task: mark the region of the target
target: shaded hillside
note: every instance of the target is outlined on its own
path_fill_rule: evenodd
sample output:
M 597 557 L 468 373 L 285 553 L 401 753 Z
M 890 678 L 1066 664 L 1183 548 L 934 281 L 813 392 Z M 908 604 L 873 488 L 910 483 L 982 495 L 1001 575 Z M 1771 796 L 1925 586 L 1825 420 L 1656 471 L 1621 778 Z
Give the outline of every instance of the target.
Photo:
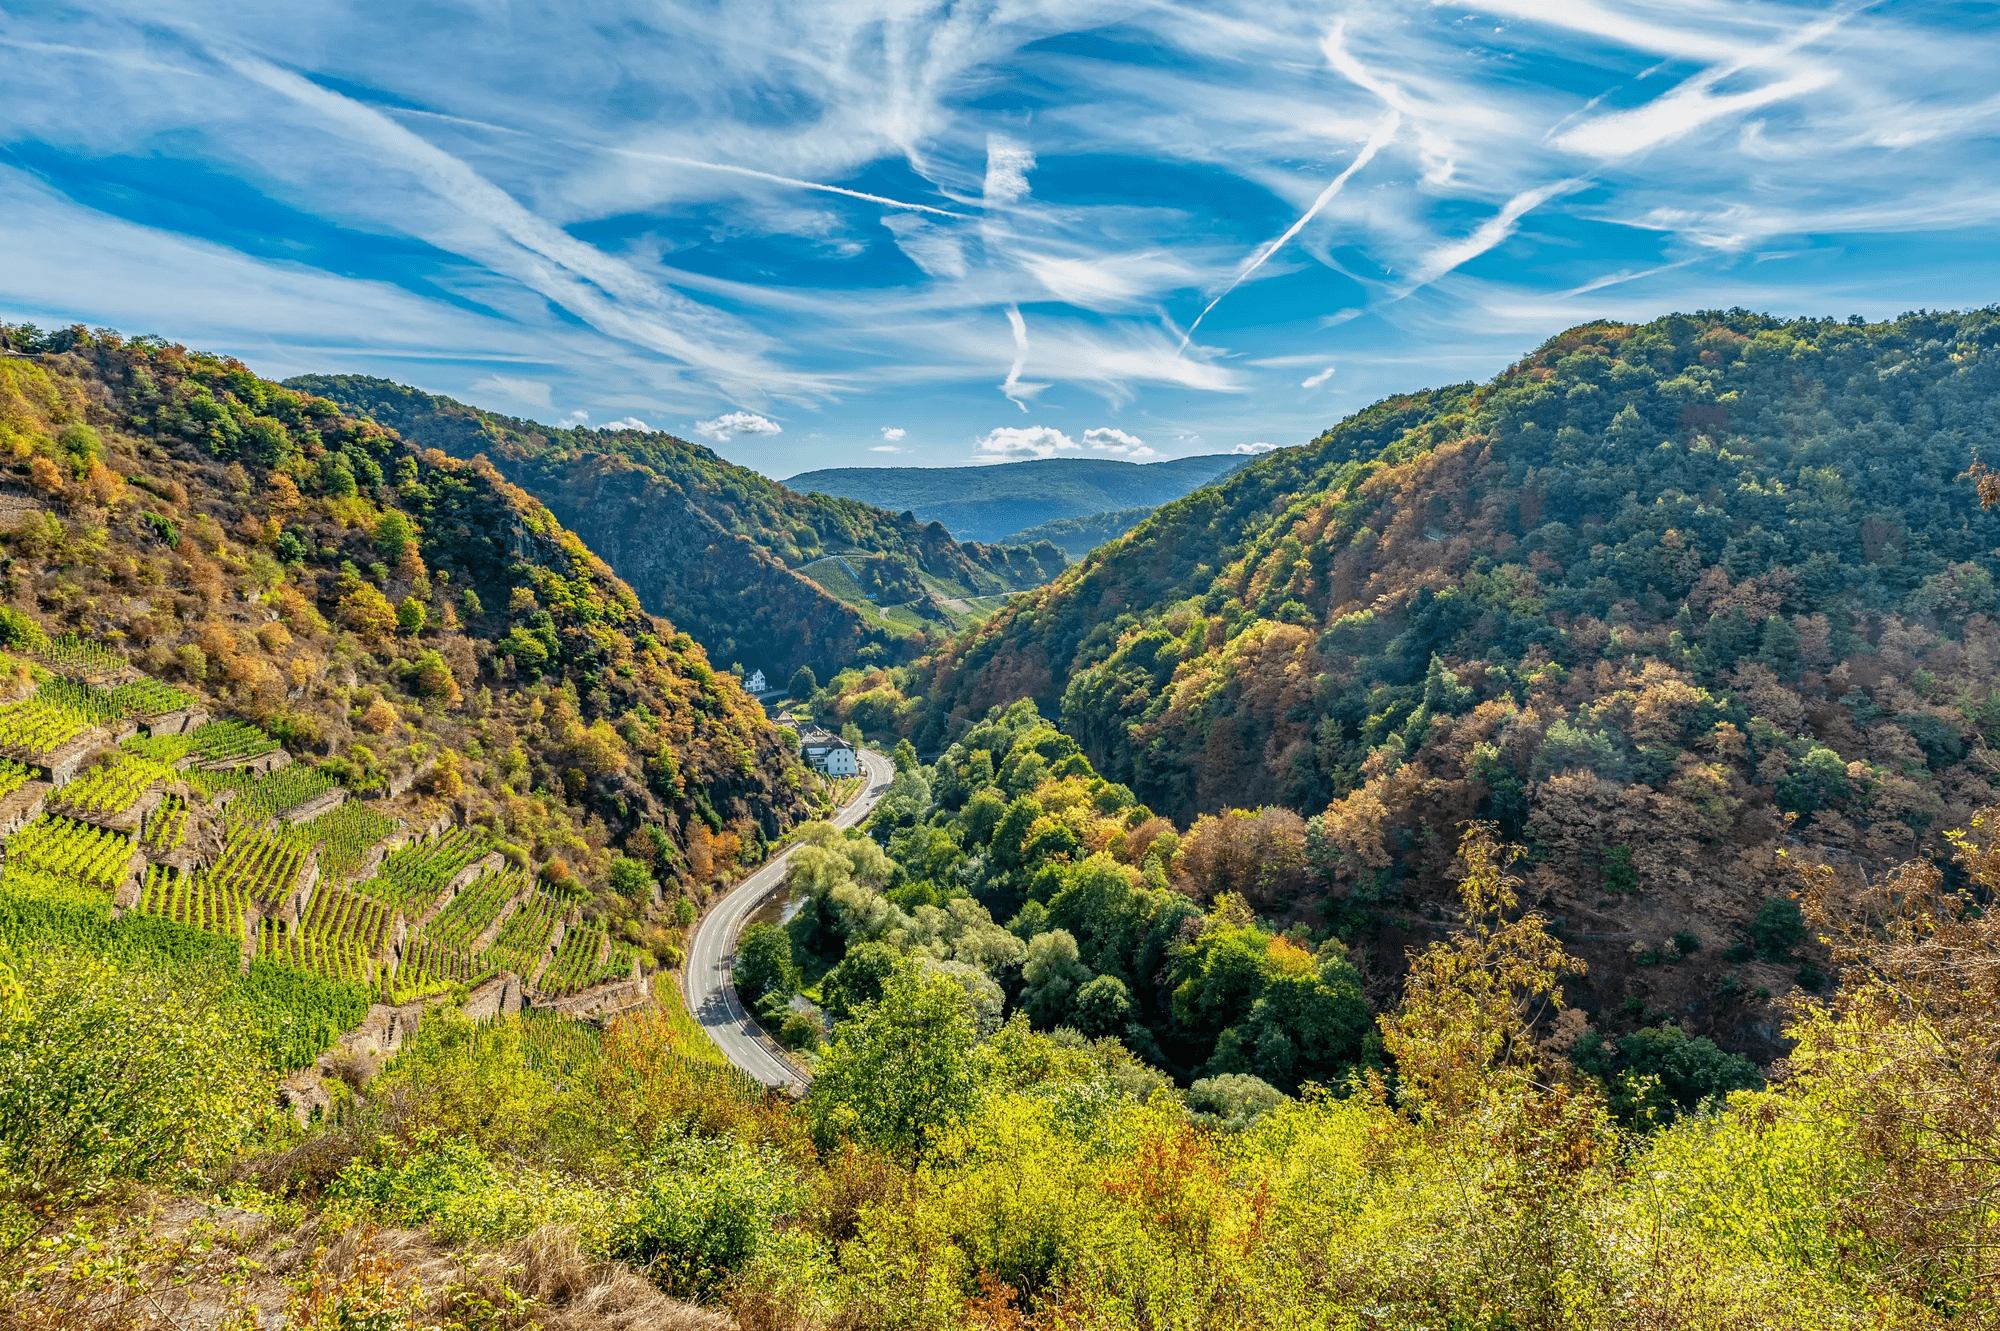
M 308 375 L 288 382 L 400 431 L 415 444 L 465 459 L 484 453 L 505 476 L 537 496 L 616 568 L 655 613 L 666 614 L 705 645 L 713 657 L 780 678 L 805 663 L 824 676 L 851 662 L 903 660 L 958 626 L 946 600 L 1041 585 L 1065 564 L 1056 548 L 1005 549 L 954 542 L 944 528 L 851 501 L 793 492 L 696 444 L 654 432 L 563 430 L 492 413 L 388 381 L 362 376 Z M 810 567 L 839 558 L 840 576 Z
M 1674 957 L 1679 930 L 1690 948 L 1725 946 L 1781 885 L 1782 819 L 1818 854 L 1882 865 L 1924 847 L 1993 798 L 1990 743 L 2000 737 L 1994 548 L 2000 527 L 1961 476 L 1978 452 L 2000 452 L 2000 311 L 1861 324 L 1716 314 L 1570 330 L 1494 380 L 1392 399 L 1154 514 L 1131 535 L 934 655 L 902 687 L 929 695 L 912 709 L 875 681 L 876 714 L 908 713 L 921 747 L 934 748 L 998 703 L 1041 698 L 1104 774 L 1173 816 L 1276 801 L 1315 817 L 1314 855 L 1333 899 L 1384 900 L 1441 883 L 1459 821 L 1487 817 L 1535 849 L 1531 879 L 1574 928 L 1599 938 L 1592 960 Z
M 1180 497 L 1243 465 L 1245 458 L 1221 453 L 1143 464 L 1103 458 L 1055 458 L 982 466 L 922 468 L 910 467 L 828 469 L 794 475 L 784 483 L 795 490 L 847 497 L 893 511 L 912 511 L 919 520 L 940 522 L 962 539 L 1006 542 L 1009 534 L 1044 523 L 1137 506 L 1154 506 Z
M 1003 539 L 1003 545 L 1030 545 L 1046 540 L 1056 545 L 1073 561 L 1079 561 L 1093 549 L 1126 533 L 1155 510 L 1151 505 L 1097 513 L 1045 523 L 1013 534 Z
M 686 633 L 644 611 L 632 590 L 541 504 L 486 465 L 416 448 L 327 400 L 258 379 L 239 363 L 156 341 L 67 332 L 29 341 L 41 354 L 0 357 L 0 430 L 15 459 L 0 496 L 8 552 L 6 637 L 70 631 L 111 648 L 106 658 L 212 698 L 211 710 L 260 724 L 291 753 L 358 794 L 404 793 L 385 807 L 455 811 L 533 860 L 563 859 L 577 875 L 604 883 L 619 850 L 698 894 L 733 865 L 739 849 L 778 835 L 807 811 L 803 777 L 782 735 Z

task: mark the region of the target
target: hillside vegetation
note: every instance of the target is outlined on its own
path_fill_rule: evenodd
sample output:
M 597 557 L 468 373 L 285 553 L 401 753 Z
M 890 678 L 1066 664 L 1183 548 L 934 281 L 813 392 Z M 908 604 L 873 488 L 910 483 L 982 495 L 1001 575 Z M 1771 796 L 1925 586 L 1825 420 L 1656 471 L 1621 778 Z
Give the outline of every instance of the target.
M 1218 453 L 1144 464 L 1106 458 L 1058 458 L 964 467 L 836 468 L 797 474 L 784 483 L 793 490 L 840 496 L 894 511 L 911 511 L 919 520 L 940 522 L 961 539 L 1006 542 L 1009 534 L 1045 523 L 1141 505 L 1154 506 L 1180 497 L 1238 468 L 1245 458 Z
M 466 830 L 467 858 L 534 870 L 596 922 L 659 963 L 677 958 L 674 896 L 697 899 L 810 810 L 814 781 L 797 764 L 787 739 L 685 633 L 643 611 L 633 591 L 545 508 L 487 466 L 416 448 L 325 400 L 258 379 L 239 364 L 160 342 L 73 331 L 38 337 L 12 329 L 8 339 L 40 354 L 0 356 L 0 430 L 10 471 L 0 492 L 7 555 L 0 637 L 54 674 L 23 707 L 52 709 L 54 733 L 120 735 L 120 718 L 196 710 L 217 719 L 190 739 L 138 725 L 132 753 L 52 793 L 49 812 L 102 823 L 165 793 L 166 827 L 130 827 L 175 874 L 230 863 L 233 832 L 346 796 L 367 797 L 380 815 L 293 847 L 352 868 L 400 824 L 408 836 L 443 822 Z M 378 982 L 379 941 L 357 953 L 357 977 Z M 291 844 L 280 839 L 248 856 L 260 867 Z M 112 689 L 124 712 L 108 712 L 92 690 Z M 523 880 L 491 904 L 527 899 Z M 77 731 L 63 716 L 91 717 L 98 730 Z M 283 938 L 249 941 L 276 955 Z M 266 779 L 256 769 L 291 761 Z
M 668 617 L 703 644 L 713 659 L 784 678 L 804 664 L 823 677 L 853 663 L 904 661 L 966 622 L 947 602 L 1041 585 L 1066 564 L 1056 547 L 1002 548 L 955 542 L 943 526 L 843 499 L 800 494 L 689 442 L 659 432 L 554 428 L 486 411 L 385 380 L 353 375 L 306 375 L 288 382 L 398 431 L 413 444 L 465 460 L 483 454 L 508 479 L 535 495 L 634 586 L 648 610 Z
M 1003 545 L 1033 544 L 1046 540 L 1056 545 L 1073 561 L 1079 561 L 1092 550 L 1128 532 L 1152 512 L 1156 506 L 1143 506 L 1089 514 L 1049 522 L 1017 532 L 1003 539 Z
M 1036 697 L 1102 773 L 1169 817 L 1277 803 L 1307 817 L 1318 873 L 1294 905 L 1311 913 L 1370 906 L 1387 956 L 1401 954 L 1411 907 L 1438 900 L 1458 823 L 1484 816 L 1534 851 L 1527 877 L 1593 962 L 1594 1006 L 1731 1007 L 1716 971 L 1784 881 L 1778 853 L 1788 842 L 1839 862 L 1881 867 L 1926 846 L 1991 800 L 1996 731 L 1994 549 L 2000 528 L 1961 473 L 2000 446 L 2000 312 L 1912 315 L 1890 323 L 1784 322 L 1738 312 L 1571 329 L 1493 381 L 1394 398 L 1163 509 L 1043 591 L 1020 599 L 905 674 L 853 679 L 839 705 L 868 724 L 905 725 L 925 749 L 959 736 L 990 707 Z M 1747 1012 L 1728 1019 L 1740 1046 L 1770 1056 L 1769 1024 Z

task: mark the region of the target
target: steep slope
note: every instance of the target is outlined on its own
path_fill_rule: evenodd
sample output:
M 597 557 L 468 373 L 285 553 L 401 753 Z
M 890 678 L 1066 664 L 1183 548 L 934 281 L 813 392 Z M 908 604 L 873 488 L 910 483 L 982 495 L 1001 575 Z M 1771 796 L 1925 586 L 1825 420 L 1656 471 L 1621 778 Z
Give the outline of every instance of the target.
M 1072 458 L 1042 459 L 986 466 L 925 468 L 908 467 L 827 469 L 794 475 L 784 483 L 792 489 L 859 500 L 892 511 L 910 511 L 921 521 L 941 523 L 962 540 L 1004 541 L 1009 534 L 1044 523 L 1136 506 L 1154 506 L 1176 499 L 1238 468 L 1246 459 L 1220 453 L 1142 464 L 1112 459 Z
M 803 663 L 825 676 L 854 661 L 896 661 L 912 655 L 959 624 L 946 600 L 1040 586 L 1065 565 L 1054 546 L 1018 550 L 959 544 L 941 527 L 851 501 L 798 494 L 695 444 L 661 433 L 554 428 L 492 413 L 388 381 L 360 376 L 307 375 L 287 382 L 399 431 L 414 444 L 464 459 L 485 454 L 502 474 L 543 501 L 632 585 L 650 610 L 670 617 L 705 645 L 712 657 L 781 678 Z
M 1073 561 L 1079 561 L 1093 549 L 1126 533 L 1154 511 L 1154 506 L 1143 506 L 1090 514 L 1046 523 L 1014 533 L 1003 540 L 1006 545 L 1030 545 L 1046 540 L 1056 545 Z
M 149 339 L 129 341 L 75 329 L 0 358 L 0 432 L 14 459 L 0 499 L 8 527 L 7 599 L 20 619 L 107 645 L 109 657 L 211 698 L 211 710 L 252 721 L 356 793 L 394 793 L 487 827 L 529 860 L 562 859 L 582 877 L 603 882 L 618 848 L 699 893 L 740 847 L 780 833 L 806 811 L 802 773 L 781 734 L 687 634 L 645 612 L 631 589 L 543 506 L 487 465 L 416 447 L 325 400 L 258 379 L 240 364 Z
M 1390 400 L 1158 512 L 1127 537 L 930 657 L 902 686 L 927 695 L 916 710 L 872 680 L 876 715 L 910 714 L 920 748 L 936 748 L 997 704 L 1038 697 L 1105 775 L 1173 817 L 1275 801 L 1314 816 L 1314 858 L 1334 902 L 1428 895 L 1442 882 L 1460 821 L 1485 816 L 1534 849 L 1531 877 L 1544 901 L 1599 941 L 1585 950 L 1609 983 L 1682 948 L 1726 947 L 1788 881 L 1776 853 L 1788 837 L 1837 862 L 1883 865 L 1927 846 L 1993 798 L 1991 743 L 2000 737 L 1995 585 L 2000 524 L 1961 477 L 1977 454 L 2000 451 L 2000 311 L 1913 315 L 1882 325 L 1715 314 L 1571 329 L 1484 387 L 1460 386 Z

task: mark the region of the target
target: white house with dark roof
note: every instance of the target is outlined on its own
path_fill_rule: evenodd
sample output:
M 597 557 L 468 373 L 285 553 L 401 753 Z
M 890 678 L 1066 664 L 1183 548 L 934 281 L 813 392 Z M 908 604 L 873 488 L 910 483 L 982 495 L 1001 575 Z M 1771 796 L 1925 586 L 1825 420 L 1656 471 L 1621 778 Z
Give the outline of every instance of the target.
M 806 729 L 800 736 L 800 757 L 823 774 L 835 778 L 860 775 L 860 764 L 853 746 L 839 736 L 815 725 Z

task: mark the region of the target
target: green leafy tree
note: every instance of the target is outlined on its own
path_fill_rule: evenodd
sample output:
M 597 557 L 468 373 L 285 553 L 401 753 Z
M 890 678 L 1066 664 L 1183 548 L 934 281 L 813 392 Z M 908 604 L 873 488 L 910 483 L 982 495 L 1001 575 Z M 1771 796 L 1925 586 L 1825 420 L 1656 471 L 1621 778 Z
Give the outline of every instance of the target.
M 901 963 L 900 955 L 887 942 L 863 942 L 849 949 L 842 961 L 822 978 L 819 989 L 824 1009 L 838 1021 L 852 1018 L 882 998 L 885 984 Z
M 779 1005 L 788 1001 L 797 990 L 798 974 L 793 959 L 791 937 L 782 927 L 760 922 L 747 927 L 740 938 L 733 970 L 734 981 L 739 994 L 747 1006 L 758 1007 L 764 1000 L 774 998 Z
M 396 608 L 396 619 L 398 627 L 404 635 L 415 635 L 423 629 L 427 621 L 427 610 L 423 603 L 412 596 L 407 596 Z
M 844 1139 L 868 1143 L 910 1159 L 922 1156 L 941 1134 L 970 1116 L 981 1098 L 983 1081 L 975 1049 L 977 1036 L 971 1004 L 965 990 L 947 976 L 923 973 L 913 962 L 901 966 L 884 982 L 881 1000 L 838 1028 L 834 1042 L 820 1063 L 805 1104 L 816 1142 L 825 1150 Z
M 802 702 L 808 699 L 818 690 L 818 680 L 809 666 L 801 665 L 791 676 L 788 686 L 788 693 L 794 700 Z
M 778 1227 L 798 1206 L 798 1184 L 794 1171 L 773 1152 L 727 1138 L 673 1137 L 642 1165 L 631 1211 L 614 1229 L 608 1245 L 612 1256 L 641 1268 L 667 1293 L 686 1299 L 710 1298 L 731 1275 L 747 1267 L 775 1242 Z

